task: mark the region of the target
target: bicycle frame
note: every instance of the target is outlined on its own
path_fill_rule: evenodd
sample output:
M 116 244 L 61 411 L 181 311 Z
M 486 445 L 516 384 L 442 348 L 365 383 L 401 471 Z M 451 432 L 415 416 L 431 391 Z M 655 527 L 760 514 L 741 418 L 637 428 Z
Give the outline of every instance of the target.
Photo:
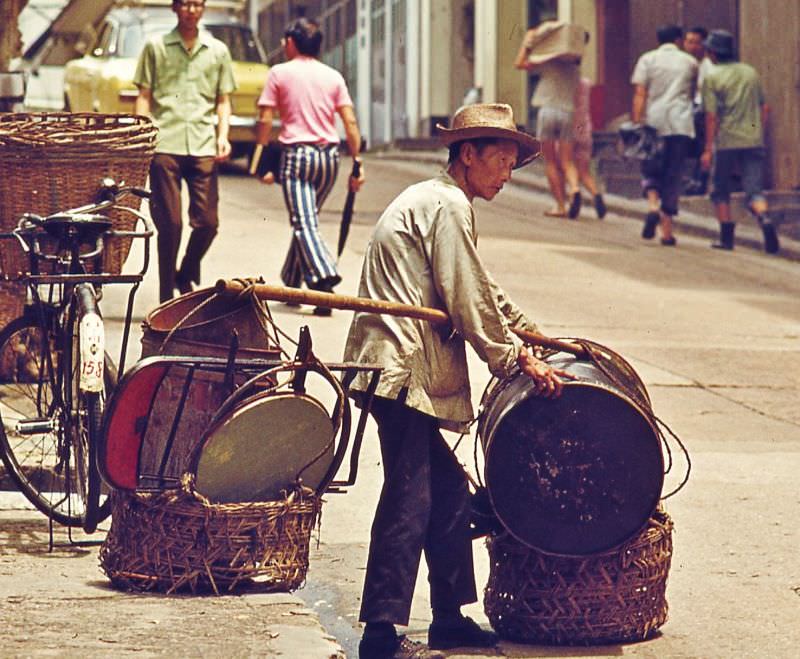
M 10 388 L 21 382 L 20 395 L 32 394 L 29 407 L 9 408 L 13 425 L 2 426 L 3 459 L 23 493 L 51 519 L 71 526 L 81 524 L 86 532 L 93 532 L 98 521 L 108 514 L 108 501 L 100 506 L 100 481 L 95 464 L 96 441 L 105 397 L 116 379 L 105 374 L 105 332 L 98 305 L 103 284 L 130 283 L 119 363 L 120 370 L 124 369 L 135 294 L 150 263 L 149 239 L 155 233 L 148 219 L 137 210 L 117 204 L 120 197 L 128 192 L 147 197 L 147 190 L 119 187 L 108 179 L 102 185 L 105 201 L 45 217 L 25 214 L 14 231 L 0 234 L 0 239 L 13 239 L 20 244 L 29 262 L 27 273 L 17 279 L 26 285 L 27 299 L 23 316 L 10 322 L 8 330 L 3 329 L 2 345 L 6 355 L 38 355 L 34 364 L 19 380 L 15 370 L 7 382 Z M 145 239 L 141 268 L 133 274 L 111 274 L 102 271 L 102 258 L 109 240 L 115 237 Z M 25 473 L 26 466 L 46 465 L 63 479 L 63 487 L 41 489 Z M 95 213 L 113 207 L 133 214 L 137 220 L 132 230 L 113 230 L 110 219 Z M 16 352 L 14 345 L 24 345 L 25 336 L 35 337 L 35 349 Z M 73 507 L 72 496 L 77 493 L 86 508 Z M 24 444 L 26 435 L 31 437 L 32 444 Z
M 9 234 L 0 234 L 0 238 L 12 238 L 18 239 L 29 256 L 30 274 L 20 278 L 27 286 L 31 301 L 26 306 L 26 312 L 30 313 L 45 306 L 55 306 L 65 310 L 71 296 L 77 294 L 83 318 L 88 315 L 87 328 L 94 340 L 87 341 L 85 349 L 87 355 L 99 355 L 101 360 L 105 352 L 103 324 L 98 311 L 96 287 L 100 287 L 104 284 L 130 284 L 123 329 L 122 343 L 117 369 L 121 373 L 124 369 L 135 295 L 149 266 L 150 258 L 150 238 L 155 233 L 148 219 L 137 210 L 109 202 L 68 210 L 64 215 L 78 214 L 84 210 L 104 209 L 113 206 L 119 210 L 130 212 L 143 224 L 143 229 L 123 230 L 109 229 L 98 235 L 94 248 L 89 252 L 80 253 L 80 242 L 76 239 L 71 242 L 68 259 L 58 255 L 42 254 L 39 242 L 42 232 L 33 233 L 25 239 L 23 235 L 31 230 L 17 230 Z M 140 238 L 145 240 L 141 267 L 137 272 L 129 274 L 88 273 L 84 264 L 91 260 L 99 269 L 102 254 L 108 241 L 112 238 Z M 100 373 L 87 373 L 84 381 L 87 391 L 99 391 L 97 387 L 102 385 L 102 363 Z M 41 262 L 56 262 L 67 267 L 67 274 L 41 274 Z M 47 287 L 49 300 L 43 301 L 39 292 L 39 286 Z M 59 288 L 60 304 L 54 304 L 52 300 L 54 291 Z

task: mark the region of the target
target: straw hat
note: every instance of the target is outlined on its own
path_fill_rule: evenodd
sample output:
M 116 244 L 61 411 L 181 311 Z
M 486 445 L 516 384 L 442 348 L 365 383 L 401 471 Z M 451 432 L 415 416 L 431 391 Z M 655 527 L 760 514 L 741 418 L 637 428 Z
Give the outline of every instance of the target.
M 481 138 L 492 138 L 512 140 L 519 145 L 519 154 L 515 168 L 519 168 L 531 162 L 540 153 L 540 143 L 532 136 L 517 129 L 511 106 L 507 104 L 493 103 L 495 104 L 476 104 L 464 106 L 457 110 L 451 122 L 452 127 L 448 128 L 440 124 L 436 125 L 441 141 L 447 146 L 460 141 Z

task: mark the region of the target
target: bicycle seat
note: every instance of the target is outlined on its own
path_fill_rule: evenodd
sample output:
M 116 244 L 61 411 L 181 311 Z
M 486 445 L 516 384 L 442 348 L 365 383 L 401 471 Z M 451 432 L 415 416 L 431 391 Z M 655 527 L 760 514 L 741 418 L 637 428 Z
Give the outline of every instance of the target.
M 67 213 L 52 215 L 46 218 L 42 225 L 46 232 L 58 240 L 71 239 L 76 239 L 80 242 L 93 242 L 103 233 L 112 227 L 112 221 L 106 216 L 94 214 L 71 214 Z

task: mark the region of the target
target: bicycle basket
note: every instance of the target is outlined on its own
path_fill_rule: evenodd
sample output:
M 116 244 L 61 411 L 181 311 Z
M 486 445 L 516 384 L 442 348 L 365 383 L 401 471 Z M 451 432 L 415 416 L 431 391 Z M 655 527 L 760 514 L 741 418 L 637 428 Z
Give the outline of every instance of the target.
M 62 113 L 18 113 L 0 114 L 0 231 L 9 231 L 15 227 L 20 217 L 27 212 L 45 215 L 94 202 L 101 180 L 106 176 L 126 185 L 143 186 L 147 179 L 149 164 L 155 149 L 157 129 L 148 118 L 128 114 Z M 3 241 L 0 257 L 0 274 L 15 279 L 29 270 L 28 259 L 20 247 L 11 241 Z M 114 238 L 107 244 L 102 267 L 107 273 L 119 273 L 130 249 L 131 238 Z M 133 229 L 135 218 L 129 213 L 113 209 L 109 214 L 115 229 Z M 138 208 L 140 200 L 130 197 L 129 206 Z

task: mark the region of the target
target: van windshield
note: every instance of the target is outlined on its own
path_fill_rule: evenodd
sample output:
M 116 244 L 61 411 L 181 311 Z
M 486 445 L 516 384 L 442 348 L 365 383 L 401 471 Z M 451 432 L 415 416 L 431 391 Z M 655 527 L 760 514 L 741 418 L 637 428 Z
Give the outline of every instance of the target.
M 265 63 L 265 59 L 250 29 L 242 25 L 217 25 L 209 24 L 202 27 L 228 46 L 232 60 L 259 63 Z M 174 24 L 139 24 L 126 25 L 121 31 L 117 49 L 117 56 L 125 58 L 137 58 L 141 51 L 147 39 L 165 34 L 174 28 Z

